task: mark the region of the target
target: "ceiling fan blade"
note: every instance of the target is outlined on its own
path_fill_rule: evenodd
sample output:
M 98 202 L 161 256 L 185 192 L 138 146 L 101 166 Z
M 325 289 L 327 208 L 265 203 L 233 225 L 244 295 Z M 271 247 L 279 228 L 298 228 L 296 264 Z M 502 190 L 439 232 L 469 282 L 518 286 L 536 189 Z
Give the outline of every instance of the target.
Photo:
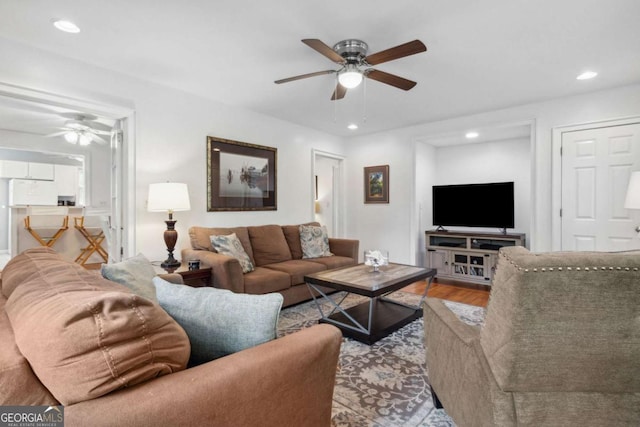
M 396 75 L 377 70 L 371 70 L 366 73 L 366 77 L 398 88 L 407 91 L 413 88 L 417 83 L 413 81 L 400 77 Z
M 50 134 L 44 136 L 48 138 L 50 137 L 54 137 L 61 136 L 69 132 L 70 131 L 63 131 L 57 132 Z
M 99 131 L 106 132 L 108 135 L 112 129 L 112 126 L 95 121 L 87 121 L 89 122 L 85 122 L 90 128 L 96 131 Z
M 108 141 L 101 137 L 93 133 L 89 132 L 85 133 L 85 135 L 91 139 L 93 141 L 99 144 L 103 145 L 108 143 Z
M 320 40 L 316 39 L 303 39 L 302 42 L 334 62 L 341 64 L 345 62 L 345 59 L 330 47 Z
M 334 92 L 331 98 L 331 100 L 337 100 L 342 99 L 346 95 L 347 89 L 347 88 L 338 83 Z
M 334 70 L 325 70 L 327 71 L 323 71 L 305 74 L 287 78 L 274 81 L 277 84 L 285 83 L 297 80 L 313 77 L 321 75 L 331 74 L 337 72 Z
M 371 65 L 375 65 L 423 52 L 427 50 L 426 46 L 419 40 L 415 40 L 392 48 L 379 52 L 370 55 L 365 58 L 366 62 Z

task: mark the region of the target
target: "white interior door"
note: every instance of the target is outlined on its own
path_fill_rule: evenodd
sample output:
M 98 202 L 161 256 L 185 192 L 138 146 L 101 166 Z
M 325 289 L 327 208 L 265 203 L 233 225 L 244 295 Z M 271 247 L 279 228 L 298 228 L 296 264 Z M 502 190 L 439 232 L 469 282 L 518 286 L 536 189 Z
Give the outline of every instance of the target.
M 111 135 L 111 151 L 110 160 L 111 164 L 110 207 L 110 215 L 108 225 L 108 230 L 104 230 L 108 246 L 109 262 L 117 262 L 121 261 L 123 254 L 123 186 L 122 171 L 123 139 L 122 120 L 116 120 Z
M 577 251 L 620 251 L 640 248 L 640 239 L 635 231 L 640 219 L 640 212 L 624 209 L 624 202 L 628 181 L 632 171 L 640 170 L 640 123 L 567 132 L 562 134 L 562 216 L 561 220 L 562 250 Z

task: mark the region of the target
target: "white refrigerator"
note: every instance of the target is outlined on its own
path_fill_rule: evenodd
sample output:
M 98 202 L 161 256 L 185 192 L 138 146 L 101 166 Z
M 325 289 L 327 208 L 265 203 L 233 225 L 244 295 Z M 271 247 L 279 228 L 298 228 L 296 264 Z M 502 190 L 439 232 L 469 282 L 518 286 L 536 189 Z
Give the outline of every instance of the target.
M 52 181 L 30 180 L 20 179 L 11 179 L 9 182 L 9 206 L 22 206 L 26 205 L 37 206 L 57 206 L 58 200 L 58 192 L 56 183 Z

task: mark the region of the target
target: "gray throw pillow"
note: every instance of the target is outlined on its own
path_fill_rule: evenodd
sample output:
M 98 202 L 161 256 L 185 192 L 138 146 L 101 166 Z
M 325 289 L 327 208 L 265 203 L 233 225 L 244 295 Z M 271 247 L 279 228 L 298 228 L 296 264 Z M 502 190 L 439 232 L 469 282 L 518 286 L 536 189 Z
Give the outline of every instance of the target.
M 233 233 L 229 235 L 214 235 L 210 236 L 210 240 L 213 247 L 218 253 L 234 257 L 239 260 L 243 273 L 254 271 L 254 266 L 236 234 Z
M 101 269 L 102 276 L 107 279 L 118 283 L 127 287 L 132 290 L 135 294 L 156 302 L 157 302 L 156 293 L 152 280 L 157 274 L 151 262 L 142 254 L 138 255 L 118 263 L 108 264 L 102 264 Z
M 299 228 L 301 245 L 303 254 L 301 258 L 306 259 L 329 256 L 333 256 L 330 250 L 327 230 L 325 226 L 320 226 L 300 225 Z
M 260 295 L 238 294 L 228 291 L 209 287 L 195 288 L 183 285 L 172 284 L 157 276 L 152 280 L 156 287 L 159 304 L 187 332 L 191 345 L 191 356 L 189 364 L 193 366 L 267 342 L 275 338 L 279 313 L 283 303 L 283 295 L 276 293 Z

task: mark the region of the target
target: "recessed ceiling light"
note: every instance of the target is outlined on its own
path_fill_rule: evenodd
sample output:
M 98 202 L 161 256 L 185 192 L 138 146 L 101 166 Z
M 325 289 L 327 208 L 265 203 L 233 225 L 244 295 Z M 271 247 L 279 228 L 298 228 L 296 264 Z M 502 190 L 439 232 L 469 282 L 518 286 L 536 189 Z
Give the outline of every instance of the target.
M 79 33 L 80 31 L 79 27 L 75 24 L 72 22 L 65 20 L 53 20 L 53 25 L 58 29 L 65 32 L 70 33 Z
M 358 129 L 358 125 L 352 123 L 347 126 L 349 130 L 354 130 Z
M 467 132 L 465 135 L 466 138 L 469 139 L 477 138 L 479 135 L 479 133 L 478 132 L 470 131 L 472 132 Z
M 586 80 L 591 79 L 597 76 L 598 74 L 597 72 L 591 71 L 585 71 L 576 77 L 576 79 L 581 80 Z

